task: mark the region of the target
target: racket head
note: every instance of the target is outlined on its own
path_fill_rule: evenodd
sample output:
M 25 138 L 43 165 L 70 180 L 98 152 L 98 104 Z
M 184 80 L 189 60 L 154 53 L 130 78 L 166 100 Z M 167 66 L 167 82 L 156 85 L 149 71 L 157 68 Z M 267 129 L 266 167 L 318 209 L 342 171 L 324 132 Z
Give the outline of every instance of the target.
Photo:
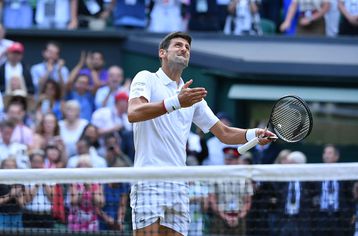
M 269 122 L 270 127 L 279 138 L 286 142 L 292 143 L 301 141 L 309 135 L 312 129 L 313 125 L 313 120 L 311 112 L 307 104 L 304 100 L 299 97 L 295 95 L 287 95 L 277 100 L 272 109 Z

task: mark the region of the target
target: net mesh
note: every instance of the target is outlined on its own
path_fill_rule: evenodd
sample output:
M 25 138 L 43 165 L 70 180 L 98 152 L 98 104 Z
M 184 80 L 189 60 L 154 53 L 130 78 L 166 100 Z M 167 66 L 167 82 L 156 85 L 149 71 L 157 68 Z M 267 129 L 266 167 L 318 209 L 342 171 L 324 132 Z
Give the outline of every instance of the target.
M 353 235 L 358 225 L 356 218 L 358 207 L 358 163 L 341 163 L 343 164 L 256 165 L 144 168 L 117 168 L 97 169 L 93 168 L 59 169 L 0 170 L 0 234 L 5 235 L 71 235 L 133 235 L 133 227 L 140 228 L 159 219 L 161 225 L 165 225 L 160 230 L 174 229 L 185 235 L 325 235 Z M 162 235 L 162 233 L 148 231 L 146 235 Z

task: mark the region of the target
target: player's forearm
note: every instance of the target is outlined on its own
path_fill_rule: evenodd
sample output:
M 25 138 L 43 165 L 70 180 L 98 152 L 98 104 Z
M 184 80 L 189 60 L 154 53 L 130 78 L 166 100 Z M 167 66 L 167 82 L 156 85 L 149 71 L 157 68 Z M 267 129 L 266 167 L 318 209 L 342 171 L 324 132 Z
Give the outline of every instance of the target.
M 155 102 L 153 103 L 144 103 L 136 105 L 132 105 L 130 104 L 128 108 L 128 119 L 131 123 L 144 121 L 156 118 L 167 113 L 166 112 L 164 105 L 163 107 L 163 102 Z
M 219 120 L 210 130 L 220 141 L 226 144 L 242 144 L 247 142 L 245 134 L 246 134 L 246 130 L 244 129 L 229 127 L 225 125 L 221 122 Z

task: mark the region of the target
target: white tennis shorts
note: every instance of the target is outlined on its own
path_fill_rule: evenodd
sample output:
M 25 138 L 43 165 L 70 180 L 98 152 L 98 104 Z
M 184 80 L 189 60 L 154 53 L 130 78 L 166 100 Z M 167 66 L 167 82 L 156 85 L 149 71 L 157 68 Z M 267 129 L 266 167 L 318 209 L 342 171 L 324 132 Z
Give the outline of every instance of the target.
M 140 229 L 155 223 L 159 218 L 159 224 L 174 230 L 185 236 L 187 236 L 190 222 L 189 203 L 189 196 L 188 187 L 186 184 L 177 182 L 141 182 L 143 183 L 133 184 L 130 195 L 130 203 L 132 210 L 132 216 L 133 230 Z

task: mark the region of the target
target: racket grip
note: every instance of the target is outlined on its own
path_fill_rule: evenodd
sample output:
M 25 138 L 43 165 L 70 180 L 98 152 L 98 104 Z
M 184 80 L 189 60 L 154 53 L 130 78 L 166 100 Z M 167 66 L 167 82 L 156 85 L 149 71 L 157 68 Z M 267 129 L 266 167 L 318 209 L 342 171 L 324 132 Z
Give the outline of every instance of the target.
M 248 151 L 250 149 L 257 145 L 259 143 L 259 139 L 260 138 L 256 137 L 238 148 L 239 155 L 240 153 L 241 155 Z

